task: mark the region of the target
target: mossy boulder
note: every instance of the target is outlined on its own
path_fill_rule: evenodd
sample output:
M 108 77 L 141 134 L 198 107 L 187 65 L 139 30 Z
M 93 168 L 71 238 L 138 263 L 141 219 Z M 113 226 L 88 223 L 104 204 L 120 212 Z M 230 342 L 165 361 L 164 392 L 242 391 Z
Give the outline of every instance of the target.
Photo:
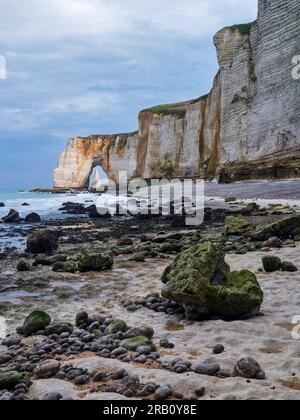
M 154 347 L 153 343 L 147 337 L 143 336 L 137 336 L 135 337 L 126 339 L 122 341 L 121 342 L 121 346 L 129 350 L 130 351 L 136 351 L 137 348 L 141 346 L 149 346 Z
M 297 232 L 300 227 L 300 214 L 297 214 L 290 216 L 283 219 L 274 223 L 263 226 L 258 228 L 254 231 L 252 235 L 252 239 L 256 241 L 265 241 L 269 240 L 269 238 L 273 237 L 277 237 L 283 239 L 288 239 L 293 236 L 295 231 Z
M 154 335 L 154 330 L 152 327 L 146 326 L 142 326 L 138 327 L 134 327 L 127 330 L 125 334 L 125 338 L 132 338 L 140 336 L 148 337 L 146 338 L 151 339 Z
M 269 256 L 264 256 L 262 259 L 263 267 L 265 271 L 266 272 L 270 273 L 278 271 L 282 270 L 281 269 L 282 263 L 279 257 L 268 255 Z
M 226 233 L 227 236 L 237 236 L 235 235 L 241 236 L 253 229 L 253 224 L 248 221 L 247 219 L 239 217 L 229 216 L 226 219 L 225 223 Z
M 57 262 L 53 264 L 52 271 L 57 272 L 61 272 L 59 271 L 63 272 L 64 271 L 65 263 L 61 262 Z
M 31 312 L 25 321 L 22 328 L 23 334 L 26 338 L 27 337 L 37 332 L 42 330 L 51 323 L 51 317 L 46 313 L 42 311 L 37 310 L 32 312 Z
M 0 372 L 0 390 L 10 390 L 14 389 L 15 386 L 20 384 L 24 384 L 28 385 L 30 382 L 30 377 L 28 373 L 22 373 L 13 371 L 10 371 L 6 372 Z
M 76 273 L 78 270 L 79 269 L 78 264 L 76 261 L 68 261 L 64 263 L 63 267 L 63 271 L 67 273 Z
M 31 265 L 30 261 L 29 261 L 25 259 L 21 259 L 17 264 L 17 268 L 16 266 L 17 271 L 22 272 L 30 271 L 31 269 Z
M 138 252 L 140 253 L 136 253 L 132 258 L 132 261 L 137 262 L 145 262 L 145 253 L 143 252 Z
M 263 300 L 263 293 L 254 274 L 246 270 L 239 272 L 230 272 L 230 268 L 225 262 L 223 249 L 221 245 L 214 245 L 211 241 L 206 243 L 195 245 L 181 252 L 175 260 L 166 270 L 162 277 L 162 281 L 166 284 L 162 291 L 162 296 L 169 300 L 173 300 L 179 303 L 184 307 L 187 318 L 198 320 L 216 316 L 223 318 L 235 319 L 246 318 L 256 315 L 259 311 Z
M 117 319 L 113 321 L 112 322 L 108 327 L 107 329 L 110 334 L 114 334 L 118 332 L 126 332 L 128 329 L 128 327 L 125 321 Z
M 84 254 L 79 257 L 78 264 L 78 268 L 80 272 L 99 271 L 101 271 L 109 269 L 113 266 L 114 262 L 112 257 L 111 256 L 98 254 L 94 253 L 96 254 Z

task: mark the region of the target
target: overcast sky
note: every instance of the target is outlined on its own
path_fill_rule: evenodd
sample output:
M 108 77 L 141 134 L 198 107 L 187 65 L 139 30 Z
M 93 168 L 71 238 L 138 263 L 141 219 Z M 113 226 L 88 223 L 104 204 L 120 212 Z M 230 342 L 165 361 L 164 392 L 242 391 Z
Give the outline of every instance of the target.
M 116 133 L 137 130 L 137 115 L 139 110 L 153 105 L 196 98 L 210 90 L 213 77 L 217 70 L 216 56 L 212 38 L 215 32 L 225 26 L 237 23 L 254 21 L 257 13 L 257 0 L 163 0 L 0 0 L 0 55 L 5 57 L 7 64 L 7 80 L 0 80 L 0 188 L 13 188 L 46 187 L 52 185 L 52 171 L 69 137 L 80 135 Z

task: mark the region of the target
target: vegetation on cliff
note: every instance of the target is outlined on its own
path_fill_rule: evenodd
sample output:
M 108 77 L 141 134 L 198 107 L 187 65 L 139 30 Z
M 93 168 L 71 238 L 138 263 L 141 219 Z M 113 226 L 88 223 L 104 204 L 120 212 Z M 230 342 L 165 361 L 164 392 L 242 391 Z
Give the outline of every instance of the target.
M 226 27 L 226 29 L 230 29 L 232 32 L 237 31 L 244 35 L 250 35 L 251 29 L 252 26 L 254 22 L 250 22 L 252 23 L 240 24 L 238 24 L 230 26 L 231 27 Z

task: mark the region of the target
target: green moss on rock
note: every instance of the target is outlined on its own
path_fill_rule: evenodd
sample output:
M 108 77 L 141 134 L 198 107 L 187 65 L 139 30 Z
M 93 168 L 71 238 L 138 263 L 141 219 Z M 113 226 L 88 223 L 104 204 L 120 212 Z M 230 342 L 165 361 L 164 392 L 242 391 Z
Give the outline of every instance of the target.
M 193 246 L 181 252 L 174 262 L 168 267 L 162 277 L 162 281 L 166 284 L 162 291 L 162 295 L 167 299 L 174 300 L 183 305 L 186 311 L 186 316 L 191 319 L 200 319 L 215 315 L 226 318 L 243 318 L 252 316 L 258 313 L 263 300 L 263 294 L 254 274 L 248 271 L 230 273 L 230 269 L 224 259 L 224 253 L 221 244 L 215 245 L 211 242 L 207 242 L 202 244 Z
M 283 239 L 288 239 L 293 236 L 295 231 L 300 228 L 300 214 L 296 214 L 285 218 L 277 222 L 260 227 L 255 230 L 252 235 L 252 239 L 256 241 L 266 241 L 272 237 L 277 237 Z
M 68 261 L 64 264 L 63 269 L 63 271 L 69 273 L 74 273 L 78 271 L 78 262 L 74 261 Z
M 121 342 L 121 346 L 125 347 L 126 348 L 130 351 L 134 351 L 140 346 L 145 346 L 152 345 L 152 342 L 147 337 L 143 336 L 137 336 L 135 337 L 126 339 Z
M 253 229 L 253 224 L 248 221 L 247 219 L 239 217 L 229 216 L 226 219 L 225 225 L 226 231 L 226 235 L 230 236 L 234 236 L 236 235 L 241 236 Z
M 4 389 L 8 390 L 12 390 L 15 386 L 20 384 L 24 384 L 28 385 L 30 382 L 30 377 L 28 373 L 22 373 L 13 371 L 10 371 L 6 372 L 0 372 L 0 390 L 4 390 Z
M 78 268 L 80 272 L 97 271 L 101 271 L 109 269 L 113 266 L 114 262 L 112 257 L 111 256 L 107 256 L 94 253 L 96 254 L 85 254 L 81 255 L 78 261 Z
M 26 338 L 27 337 L 37 332 L 42 330 L 51 323 L 51 317 L 46 313 L 42 311 L 37 310 L 32 312 L 31 312 L 25 321 L 22 328 L 23 334 Z
M 110 334 L 114 334 L 118 332 L 126 332 L 128 329 L 128 327 L 125 321 L 117 319 L 113 321 L 112 322 L 108 327 L 107 329 Z

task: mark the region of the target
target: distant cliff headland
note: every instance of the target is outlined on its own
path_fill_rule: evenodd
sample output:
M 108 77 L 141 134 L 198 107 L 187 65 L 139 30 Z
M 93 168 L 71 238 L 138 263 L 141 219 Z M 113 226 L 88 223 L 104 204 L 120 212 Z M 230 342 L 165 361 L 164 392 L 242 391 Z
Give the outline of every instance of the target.
M 220 182 L 231 182 L 247 179 L 300 178 L 300 81 L 292 76 L 295 56 L 300 56 L 300 12 L 298 0 L 259 0 L 257 21 L 251 23 L 227 27 L 218 32 L 214 38 L 220 68 L 209 94 L 187 102 L 157 106 L 140 112 L 138 131 L 133 133 L 112 135 L 97 135 L 70 139 L 57 167 L 54 172 L 54 188 L 85 188 L 88 184 L 90 175 L 95 166 L 101 165 L 109 178 L 116 179 L 119 170 L 127 170 L 130 177 L 141 177 L 147 179 L 157 177 L 204 177 L 209 180 L 218 177 Z

